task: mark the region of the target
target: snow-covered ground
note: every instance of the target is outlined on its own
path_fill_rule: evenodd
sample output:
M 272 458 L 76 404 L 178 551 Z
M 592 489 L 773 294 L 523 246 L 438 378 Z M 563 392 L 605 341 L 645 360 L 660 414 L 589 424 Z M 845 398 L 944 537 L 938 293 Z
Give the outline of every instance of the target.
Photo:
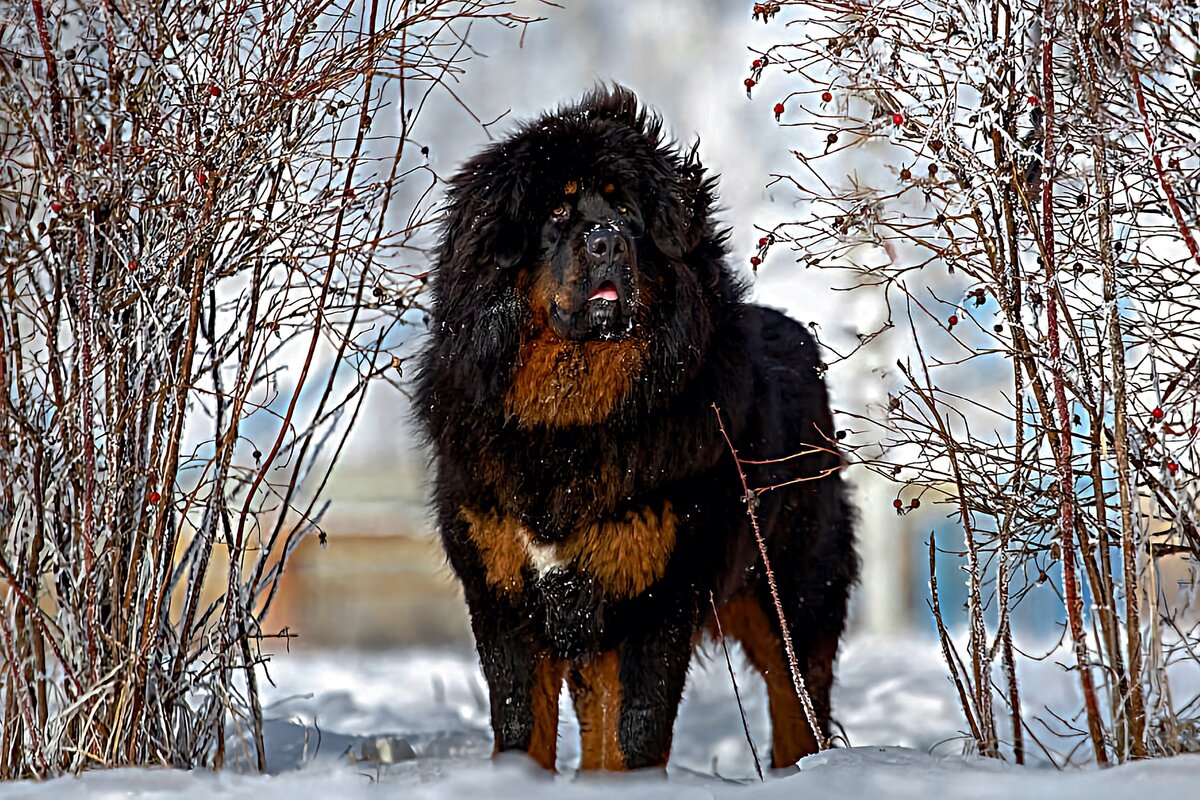
M 296 800 L 300 798 L 553 798 L 560 800 L 621 796 L 623 800 L 646 798 L 917 798 L 1132 798 L 1193 796 L 1200 783 L 1200 755 L 1142 763 L 1109 770 L 1025 768 L 963 756 L 960 715 L 935 642 L 916 639 L 855 638 L 845 646 L 834 709 L 852 746 L 805 759 L 799 771 L 768 775 L 765 785 L 757 782 L 723 658 L 717 650 L 697 661 L 680 716 L 668 776 L 597 777 L 577 775 L 576 729 L 565 702 L 558 776 L 549 776 L 519 760 L 491 762 L 485 691 L 472 652 L 420 651 L 277 655 L 269 671 L 275 685 L 266 687 L 270 775 L 224 771 L 116 770 L 45 782 L 0 786 L 0 799 L 245 797 L 257 800 Z M 1049 659 L 1021 676 L 1027 708 L 1048 705 L 1061 714 L 1076 705 L 1070 676 Z M 737 676 L 754 738 L 764 756 L 767 747 L 765 696 L 751 674 L 740 668 Z M 383 752 L 383 762 L 361 758 Z

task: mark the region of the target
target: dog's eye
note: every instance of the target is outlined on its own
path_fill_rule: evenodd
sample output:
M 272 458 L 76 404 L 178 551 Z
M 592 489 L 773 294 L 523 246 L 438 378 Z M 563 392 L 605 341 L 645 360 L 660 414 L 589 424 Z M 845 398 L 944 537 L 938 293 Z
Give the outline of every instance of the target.
M 619 205 L 615 207 L 619 214 L 628 214 L 628 208 L 624 205 Z
M 563 202 L 553 210 L 551 217 L 554 222 L 559 223 L 565 222 L 571 216 L 571 207 L 569 203 Z

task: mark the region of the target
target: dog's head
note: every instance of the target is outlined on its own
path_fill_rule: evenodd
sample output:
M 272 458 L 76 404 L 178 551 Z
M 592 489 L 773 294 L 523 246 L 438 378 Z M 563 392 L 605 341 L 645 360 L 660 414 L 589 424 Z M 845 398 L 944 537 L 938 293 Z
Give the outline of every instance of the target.
M 549 325 L 563 338 L 577 340 L 622 338 L 632 331 L 642 289 L 638 255 L 639 243 L 646 231 L 637 198 L 619 191 L 615 181 L 601 178 L 602 182 L 579 180 L 565 181 L 558 203 L 550 211 L 541 227 L 540 256 L 534 263 L 533 291 L 529 294 L 536 310 L 544 314 Z
M 640 107 L 634 93 L 622 87 L 597 89 L 578 102 L 525 125 L 506 140 L 487 149 L 467 164 L 451 184 L 451 217 L 447 223 L 441 264 L 470 265 L 472 275 L 438 275 L 441 281 L 476 281 L 477 287 L 459 286 L 469 293 L 496 297 L 513 288 L 539 322 L 561 338 L 574 341 L 617 340 L 638 335 L 636 329 L 650 320 L 653 302 L 673 295 L 682 270 L 688 279 L 714 286 L 722 253 L 722 235 L 715 233 L 710 218 L 714 186 L 696 159 L 696 148 L 683 152 L 663 139 L 661 119 Z

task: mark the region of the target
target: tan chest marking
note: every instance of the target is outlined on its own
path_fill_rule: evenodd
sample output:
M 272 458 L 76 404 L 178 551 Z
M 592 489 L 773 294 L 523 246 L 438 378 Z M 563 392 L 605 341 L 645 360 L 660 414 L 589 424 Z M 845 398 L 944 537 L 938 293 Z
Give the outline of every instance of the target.
M 485 569 L 487 583 L 493 590 L 518 595 L 525 589 L 523 570 L 528 567 L 541 576 L 552 570 L 574 565 L 579 571 L 596 579 L 609 595 L 619 598 L 633 597 L 643 592 L 662 577 L 675 545 L 677 520 L 670 503 L 665 502 L 660 512 L 647 507 L 627 513 L 624 519 L 588 524 L 559 544 L 536 544 L 530 531 L 514 519 L 493 513 L 481 514 L 465 508 L 460 511 Z
M 465 507 L 459 511 L 461 517 L 468 525 L 469 535 L 476 548 L 485 571 L 486 582 L 491 589 L 508 594 L 520 594 L 524 588 L 523 569 L 529 558 L 524 545 L 530 538 L 521 524 L 514 519 L 493 514 L 480 514 Z
M 608 417 L 629 392 L 642 369 L 646 347 L 639 340 L 578 342 L 563 339 L 547 329 L 537 338 L 524 345 L 512 384 L 505 398 L 506 411 L 526 425 L 542 425 L 557 427 L 599 423 Z
M 640 594 L 662 577 L 674 548 L 677 521 L 669 502 L 665 502 L 660 513 L 648 507 L 629 512 L 621 521 L 606 521 L 585 526 L 570 540 L 577 552 L 573 553 L 581 571 L 596 578 L 609 594 L 618 597 L 632 597 Z

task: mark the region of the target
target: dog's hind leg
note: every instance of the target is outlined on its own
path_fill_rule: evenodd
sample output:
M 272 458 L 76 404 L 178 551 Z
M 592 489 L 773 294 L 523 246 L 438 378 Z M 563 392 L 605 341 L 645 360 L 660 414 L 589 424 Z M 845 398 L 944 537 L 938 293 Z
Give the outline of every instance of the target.
M 817 740 L 794 687 L 778 620 L 772 602 L 767 608 L 754 596 L 744 595 L 724 604 L 718 612 L 724 634 L 740 642 L 750 662 L 763 677 L 767 687 L 772 731 L 772 765 L 777 768 L 787 767 L 818 750 Z M 813 641 L 803 638 L 797 641 L 795 626 L 791 626 L 798 665 L 814 709 L 817 725 L 823 737 L 828 735 L 833 666 L 838 640 L 838 636 L 820 637 Z

